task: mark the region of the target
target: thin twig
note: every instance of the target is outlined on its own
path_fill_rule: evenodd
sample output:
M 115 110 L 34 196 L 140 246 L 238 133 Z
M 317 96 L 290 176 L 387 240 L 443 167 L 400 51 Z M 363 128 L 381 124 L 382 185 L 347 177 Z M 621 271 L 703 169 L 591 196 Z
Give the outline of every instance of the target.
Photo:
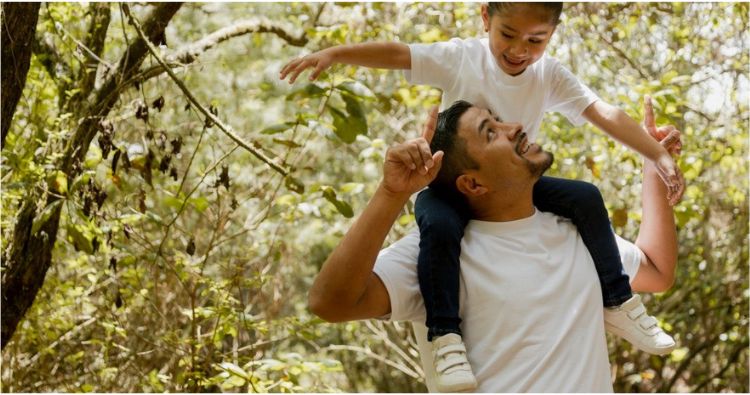
M 650 81 L 653 78 L 644 71 L 634 62 L 633 62 L 625 52 L 608 39 L 596 28 L 597 24 L 593 21 L 590 14 L 586 14 L 591 26 L 594 26 L 594 29 L 603 41 L 623 58 L 624 58 L 629 65 L 638 72 L 641 77 L 646 80 Z
M 410 369 L 406 366 L 402 364 L 394 362 L 374 352 L 368 348 L 361 347 L 357 346 L 341 345 L 330 345 L 322 349 L 324 350 L 343 350 L 357 352 L 365 355 L 374 359 L 382 362 L 394 368 L 415 379 L 421 379 L 422 377 L 417 373 Z
M 382 340 L 383 340 L 384 344 L 395 351 L 404 361 L 408 362 L 412 369 L 417 372 L 421 372 L 421 368 L 417 362 L 416 362 L 404 352 L 404 350 L 392 341 L 386 331 L 385 333 L 377 328 L 372 322 L 372 320 L 366 320 L 365 322 L 366 326 Z
M 701 383 L 697 386 L 690 391 L 698 394 L 702 391 L 704 387 L 714 380 L 714 379 L 721 378 L 724 374 L 737 360 L 742 352 L 747 350 L 748 345 L 748 341 L 745 341 L 737 346 L 732 354 L 728 359 L 726 364 L 714 375 L 706 379 Z
M 166 71 L 175 83 L 186 96 L 190 102 L 212 122 L 229 137 L 239 145 L 247 150 L 274 170 L 286 177 L 289 175 L 289 171 L 276 163 L 255 147 L 260 147 L 259 143 L 255 142 L 251 145 L 233 132 L 230 127 L 225 124 L 199 102 L 185 85 L 161 57 L 154 46 L 142 30 L 139 22 L 130 14 L 128 6 L 124 5 L 123 8 L 130 22 L 134 27 L 141 39 L 144 40 L 148 50 Z
M 84 328 L 93 323 L 99 318 L 97 317 L 92 317 L 82 323 L 77 325 L 69 330 L 48 346 L 41 351 L 36 353 L 31 357 L 29 361 L 24 367 L 24 369 L 28 368 L 36 363 L 39 359 L 41 355 L 42 351 L 53 350 L 57 345 L 64 341 L 67 341 Z

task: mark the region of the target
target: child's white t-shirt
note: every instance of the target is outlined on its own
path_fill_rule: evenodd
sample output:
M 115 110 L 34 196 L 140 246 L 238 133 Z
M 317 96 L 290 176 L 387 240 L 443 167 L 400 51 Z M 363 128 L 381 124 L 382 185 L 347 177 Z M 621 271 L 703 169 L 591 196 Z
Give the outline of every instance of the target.
M 459 313 L 468 358 L 479 383 L 478 392 L 613 392 L 604 325 L 601 289 L 593 261 L 576 228 L 569 220 L 551 213 L 536 211 L 532 216 L 515 221 L 501 222 L 469 221 L 461 243 Z M 429 389 L 434 390 L 434 374 L 430 349 L 423 323 L 426 315 L 417 275 L 417 257 L 419 250 L 419 232 L 415 230 L 379 253 L 374 270 L 388 291 L 391 308 L 390 320 L 412 321 Z M 644 256 L 642 251 L 634 244 L 617 237 L 618 246 L 624 269 L 631 279 L 635 278 Z
M 521 123 L 530 141 L 535 141 L 545 111 L 556 111 L 562 113 L 574 126 L 584 123 L 582 112 L 591 104 L 599 98 L 555 59 L 545 55 L 518 76 L 509 76 L 498 66 L 490 50 L 487 38 L 455 39 L 449 41 L 430 44 L 410 44 L 411 60 L 411 70 L 405 72 L 405 77 L 410 83 L 431 85 L 443 90 L 440 111 L 444 110 L 457 100 L 465 100 L 475 105 L 487 108 L 506 122 Z

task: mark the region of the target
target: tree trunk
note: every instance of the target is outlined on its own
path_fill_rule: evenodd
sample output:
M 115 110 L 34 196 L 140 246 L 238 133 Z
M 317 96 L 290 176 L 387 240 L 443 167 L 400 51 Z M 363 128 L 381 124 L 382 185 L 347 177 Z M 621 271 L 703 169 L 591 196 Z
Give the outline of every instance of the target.
M 53 195 L 47 196 L 45 207 L 37 205 L 40 198 L 34 191 L 38 188 L 31 188 L 29 194 L 25 197 L 15 223 L 11 244 L 2 262 L 3 266 L 1 289 L 1 300 L 2 306 L 0 347 L 4 349 L 12 337 L 18 324 L 34 301 L 36 295 L 43 284 L 46 273 L 50 266 L 53 248 L 56 240 L 62 204 L 57 207 L 36 233 L 32 233 L 33 222 L 44 208 L 59 199 Z M 100 121 L 106 117 L 118 100 L 120 94 L 125 88 L 118 81 L 128 81 L 138 70 L 147 54 L 146 44 L 138 38 L 126 49 L 118 68 L 95 94 L 96 100 L 86 108 L 79 119 L 83 120 L 76 129 L 57 167 L 67 175 L 69 185 L 81 172 L 81 162 L 88 150 L 92 140 L 99 130 Z M 182 3 L 158 3 L 153 11 L 145 20 L 143 27 L 150 40 L 155 41 L 164 35 L 165 29 Z M 78 80 L 77 86 L 87 83 L 83 80 Z
M 32 49 L 40 7 L 40 3 L 14 3 L 2 2 L 2 19 L 0 23 L 0 29 L 2 52 L 0 63 L 1 64 L 0 75 L 2 88 L 1 93 L 2 112 L 0 122 L 1 134 L 0 149 L 5 146 L 5 142 L 17 103 L 21 98 L 30 64 Z

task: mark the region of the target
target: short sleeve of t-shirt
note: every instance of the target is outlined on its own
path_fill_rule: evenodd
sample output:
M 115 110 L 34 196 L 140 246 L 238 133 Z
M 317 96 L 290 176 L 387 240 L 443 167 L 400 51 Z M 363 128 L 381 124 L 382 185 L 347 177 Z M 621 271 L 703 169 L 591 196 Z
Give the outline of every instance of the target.
M 395 321 L 409 321 L 424 322 L 426 314 L 418 282 L 417 269 L 417 259 L 419 251 L 419 230 L 414 229 L 404 237 L 380 252 L 373 270 L 383 282 L 388 292 L 391 306 L 391 314 L 380 318 Z M 619 249 L 624 269 L 632 282 L 637 273 L 644 255 L 636 245 L 616 235 L 616 239 Z
M 628 274 L 630 282 L 632 283 L 638 271 L 642 261 L 645 257 L 644 253 L 633 243 L 620 237 L 619 235 L 616 235 L 616 240 L 621 257 L 623 267 L 626 273 Z
M 414 229 L 404 237 L 380 252 L 373 270 L 383 282 L 388 292 L 391 306 L 391 315 L 382 318 L 397 321 L 411 321 L 424 322 L 425 314 L 423 302 L 419 286 L 417 272 L 417 261 L 419 250 L 419 230 Z
M 455 38 L 445 42 L 440 42 L 428 44 L 410 44 L 411 69 L 404 72 L 405 77 L 409 83 L 428 85 L 434 86 L 444 90 L 448 90 L 452 89 L 460 72 L 460 68 L 464 51 L 463 41 L 459 39 Z
M 551 73 L 552 78 L 546 111 L 556 111 L 561 113 L 573 124 L 577 126 L 582 124 L 586 121 L 582 113 L 589 105 L 600 98 L 593 91 L 583 84 L 568 70 L 556 60 L 552 58 L 548 58 L 548 72 Z

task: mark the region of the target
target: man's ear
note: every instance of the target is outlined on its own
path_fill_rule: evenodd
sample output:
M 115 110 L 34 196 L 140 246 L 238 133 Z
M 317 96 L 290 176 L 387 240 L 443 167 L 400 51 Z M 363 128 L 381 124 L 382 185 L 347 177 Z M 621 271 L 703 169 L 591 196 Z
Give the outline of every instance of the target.
M 463 174 L 456 179 L 456 186 L 459 191 L 463 194 L 469 197 L 474 196 L 479 196 L 483 195 L 488 192 L 488 188 L 480 183 L 478 179 L 474 176 L 467 174 Z
M 490 21 L 488 8 L 488 4 L 485 3 L 481 5 L 481 13 L 484 29 L 485 32 L 489 32 L 490 25 Z

